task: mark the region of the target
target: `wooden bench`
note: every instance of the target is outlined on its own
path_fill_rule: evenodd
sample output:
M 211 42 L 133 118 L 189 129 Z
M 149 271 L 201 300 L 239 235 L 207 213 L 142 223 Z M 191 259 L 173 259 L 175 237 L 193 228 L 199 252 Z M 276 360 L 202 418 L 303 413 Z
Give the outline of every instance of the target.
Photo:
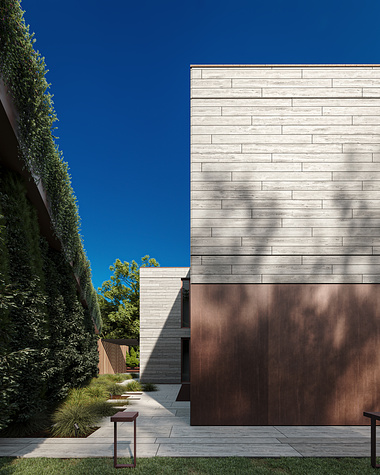
M 139 414 L 138 412 L 117 412 L 115 415 L 111 416 L 111 422 L 114 422 L 114 468 L 136 468 L 136 420 Z M 134 449 L 133 464 L 117 464 L 117 422 L 134 422 Z
M 363 416 L 368 417 L 371 419 L 371 464 L 373 468 L 380 468 L 380 465 L 376 465 L 376 421 L 380 420 L 380 412 L 363 412 Z

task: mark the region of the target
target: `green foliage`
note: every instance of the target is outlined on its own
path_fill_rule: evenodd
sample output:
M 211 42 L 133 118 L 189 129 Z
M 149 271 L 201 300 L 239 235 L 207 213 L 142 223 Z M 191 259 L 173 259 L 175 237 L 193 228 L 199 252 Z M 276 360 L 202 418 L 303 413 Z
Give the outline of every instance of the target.
M 85 389 L 85 393 L 88 397 L 93 398 L 106 398 L 108 395 L 107 391 L 105 387 L 101 385 L 92 385 L 86 388 Z
M 57 408 L 52 417 L 54 424 L 52 431 L 53 435 L 57 437 L 64 437 L 85 436 L 91 432 L 93 426 L 95 426 L 102 417 L 109 417 L 117 412 L 113 405 L 106 402 L 109 395 L 108 387 L 105 385 L 117 385 L 104 378 L 101 381 L 106 384 L 100 384 L 96 377 L 85 388 L 78 388 L 70 390 L 68 395 L 64 402 Z M 74 424 L 78 425 L 80 429 L 75 430 Z M 120 395 L 120 391 L 115 393 Z M 126 400 L 124 404 L 129 404 Z
M 132 379 L 132 376 L 128 374 L 122 373 L 114 373 L 116 374 L 111 374 L 107 375 L 108 379 L 111 381 L 120 383 L 126 380 Z
M 142 391 L 142 386 L 138 381 L 134 380 L 127 384 L 125 391 L 131 391 L 133 392 L 138 391 Z
M 65 397 L 70 387 L 82 385 L 97 372 L 97 345 L 90 316 L 79 302 L 71 268 L 62 252 L 55 251 L 49 248 L 45 240 L 40 237 L 36 212 L 28 200 L 22 180 L 14 173 L 0 168 L 0 208 L 3 214 L 0 247 L 7 252 L 1 253 L 0 296 L 0 431 L 11 424 L 8 433 L 13 430 L 17 434 L 21 429 L 26 433 L 37 430 L 52 406 Z
M 111 382 L 106 386 L 106 391 L 107 389 L 108 393 L 114 396 L 123 394 L 126 390 L 126 387 L 119 384 L 117 383 Z
M 153 392 L 158 390 L 157 386 L 155 384 L 151 383 L 145 383 L 143 384 L 142 385 L 142 390 L 145 392 Z
M 136 352 L 133 347 L 130 347 L 129 352 L 130 353 L 126 353 L 126 366 L 132 368 L 140 367 L 139 366 L 139 351 Z
M 100 312 L 95 291 L 91 282 L 90 266 L 84 251 L 81 237 L 79 233 L 80 221 L 75 197 L 72 187 L 67 165 L 63 160 L 62 155 L 54 141 L 53 124 L 57 120 L 53 105 L 52 97 L 48 91 L 49 85 L 45 79 L 46 69 L 44 58 L 33 47 L 34 39 L 25 23 L 19 0 L 1 0 L 0 5 L 0 74 L 7 87 L 18 113 L 17 129 L 16 133 L 19 142 L 21 157 L 37 184 L 41 182 L 48 195 L 49 210 L 54 230 L 62 244 L 66 261 L 72 265 L 81 285 L 82 298 L 86 300 L 90 309 L 91 317 L 100 330 L 101 324 Z
M 93 322 L 100 328 L 101 322 L 97 296 L 91 282 L 90 266 L 84 251 L 79 229 L 79 216 L 67 166 L 51 134 L 56 117 L 45 76 L 45 61 L 33 47 L 34 40 L 25 24 L 19 0 L 1 0 L 0 5 L 0 75 L 6 86 L 16 110 L 17 126 L 16 134 L 19 144 L 20 158 L 36 183 L 42 185 L 47 194 L 49 213 L 54 231 L 62 244 L 63 252 L 52 251 L 41 237 L 36 212 L 27 198 L 23 180 L 16 174 L 0 167 L 0 431 L 11 424 L 13 428 L 22 427 L 31 431 L 36 428 L 36 421 L 41 420 L 54 404 L 65 396 L 70 388 L 81 385 L 97 372 L 98 357 Z M 79 277 L 81 293 L 78 297 L 73 272 Z M 87 300 L 88 309 L 84 309 L 80 301 Z
M 97 412 L 91 404 L 84 400 L 68 400 L 60 406 L 54 414 L 53 419 L 54 425 L 52 431 L 54 436 L 63 437 L 72 437 L 76 435 L 75 424 L 79 425 L 78 434 L 80 436 L 84 436 L 88 434 L 90 428 L 95 425 L 96 422 L 99 417 Z
M 74 281 L 70 267 L 62 254 L 45 246 L 44 251 L 45 259 L 46 285 L 48 296 L 49 331 L 50 335 L 49 342 L 49 356 L 53 363 L 49 374 L 48 387 L 50 398 L 54 400 L 59 400 L 66 396 L 67 391 L 70 387 L 83 385 L 88 379 L 97 373 L 98 355 L 96 337 L 93 332 L 92 323 L 87 310 L 83 308 L 77 297 Z
M 280 457 L 276 458 L 224 457 L 157 457 L 143 458 L 138 456 L 137 465 L 133 472 L 137 475 L 237 475 L 356 475 L 376 474 L 376 470 L 371 468 L 369 457 L 357 458 Z M 0 462 L 0 475 L 38 475 L 42 474 L 57 475 L 114 475 L 115 471 L 112 458 L 77 458 L 65 459 L 43 458 L 21 458 L 1 457 Z M 119 463 L 131 463 L 130 459 L 120 457 Z
M 132 263 L 125 262 L 123 263 L 118 258 L 110 269 L 114 273 L 109 280 L 104 282 L 100 288 L 98 288 L 100 309 L 103 323 L 102 334 L 102 338 L 138 338 L 139 334 L 139 312 L 140 290 L 139 285 L 140 281 L 139 272 L 140 267 L 159 267 L 158 262 L 147 255 L 141 259 L 140 265 L 133 260 Z

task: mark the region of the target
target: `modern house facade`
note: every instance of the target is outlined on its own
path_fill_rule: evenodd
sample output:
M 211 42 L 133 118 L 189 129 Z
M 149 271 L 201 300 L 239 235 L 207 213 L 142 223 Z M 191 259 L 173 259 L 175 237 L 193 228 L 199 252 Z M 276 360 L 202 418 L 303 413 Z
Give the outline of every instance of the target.
M 181 267 L 176 268 L 150 267 L 140 267 L 140 382 L 173 383 L 189 382 L 190 377 L 189 370 L 189 341 L 190 337 L 189 316 L 189 268 Z
M 378 410 L 380 403 L 380 200 L 380 65 L 275 65 L 269 66 L 191 66 L 191 256 L 190 285 L 191 333 L 191 424 L 198 425 L 326 425 L 363 423 L 362 410 Z

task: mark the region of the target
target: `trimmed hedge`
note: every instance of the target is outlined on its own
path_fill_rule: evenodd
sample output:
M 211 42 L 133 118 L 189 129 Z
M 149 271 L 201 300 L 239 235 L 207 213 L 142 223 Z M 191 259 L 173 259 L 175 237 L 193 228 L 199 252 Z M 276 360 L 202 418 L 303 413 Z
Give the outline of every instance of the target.
M 94 324 L 101 330 L 101 320 L 97 296 L 91 281 L 90 265 L 85 253 L 79 231 L 79 215 L 66 164 L 54 140 L 53 125 L 56 117 L 45 76 L 45 61 L 33 48 L 33 38 L 25 24 L 19 0 L 1 0 L 0 5 L 0 75 L 7 87 L 19 116 L 16 133 L 19 144 L 19 157 L 37 184 L 41 182 L 47 194 L 49 211 L 54 232 L 62 244 L 62 251 L 52 250 L 40 233 L 36 211 L 28 199 L 23 179 L 17 174 L 0 166 L 0 430 L 9 427 L 36 430 L 41 422 L 46 423 L 46 416 L 56 404 L 66 396 L 70 388 L 81 386 L 90 378 L 97 374 L 98 356 Z M 74 274 L 80 279 L 80 296 L 78 292 Z M 82 306 L 83 299 L 87 301 L 88 309 Z
M 19 115 L 17 135 L 19 141 L 21 158 L 37 183 L 41 180 L 48 196 L 50 212 L 54 231 L 62 244 L 66 261 L 71 264 L 80 281 L 82 296 L 87 302 L 92 317 L 99 330 L 101 329 L 101 319 L 96 292 L 92 285 L 90 265 L 84 250 L 80 233 L 80 220 L 75 196 L 71 184 L 67 166 L 58 147 L 55 143 L 53 134 L 56 117 L 51 96 L 48 91 L 49 86 L 45 78 L 46 70 L 44 59 L 33 47 L 34 39 L 25 23 L 19 0 L 1 0 L 0 5 L 0 75 L 7 86 Z
M 0 235 L 1 275 L 3 291 L 8 293 L 8 299 L 0 298 L 0 430 L 10 424 L 36 427 L 37 421 L 68 393 L 69 388 L 81 386 L 97 373 L 98 357 L 96 337 L 89 312 L 80 303 L 71 266 L 67 262 L 63 253 L 50 249 L 45 239 L 40 237 L 36 212 L 28 200 L 22 179 L 15 173 L 0 168 L 0 205 L 3 227 Z

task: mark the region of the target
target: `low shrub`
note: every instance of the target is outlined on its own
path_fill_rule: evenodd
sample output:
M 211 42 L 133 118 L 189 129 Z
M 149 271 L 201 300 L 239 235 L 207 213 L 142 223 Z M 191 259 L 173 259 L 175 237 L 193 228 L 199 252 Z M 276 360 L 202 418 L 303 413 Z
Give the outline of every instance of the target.
M 132 379 L 132 376 L 128 375 L 130 374 L 122 373 L 115 373 L 117 374 L 112 374 L 106 375 L 108 380 L 115 382 L 122 382 L 126 380 Z
M 118 410 L 111 404 L 98 398 L 92 399 L 84 397 L 81 399 L 67 399 L 56 411 L 53 415 L 53 420 L 54 424 L 52 428 L 52 435 L 58 437 L 72 437 L 77 436 L 81 437 L 86 436 L 91 433 L 93 428 L 100 419 L 104 417 L 108 417 L 114 415 Z M 77 423 L 78 429 L 74 428 Z
M 84 401 L 85 400 L 89 398 L 89 397 L 86 393 L 86 388 L 74 388 L 69 391 L 69 392 L 65 401 L 78 402 Z
M 115 383 L 110 383 L 106 386 L 105 387 L 108 393 L 115 396 L 116 395 L 120 395 L 125 392 L 127 387 L 129 388 L 129 385 L 126 386 Z
M 130 352 L 126 354 L 126 363 L 127 367 L 134 368 L 139 366 L 139 350 L 135 351 L 135 350 L 132 346 L 129 351 Z
M 105 386 L 103 385 L 91 385 L 84 389 L 84 392 L 88 398 L 100 398 L 104 399 L 108 397 L 108 393 Z
M 142 391 L 142 387 L 140 383 L 138 381 L 134 380 L 132 381 L 126 385 L 125 390 L 128 391 L 134 391 L 132 392 L 138 391 Z
M 146 392 L 150 392 L 157 391 L 158 389 L 156 385 L 152 383 L 145 383 L 143 384 L 142 385 L 142 390 Z
M 52 429 L 53 436 L 62 437 L 86 436 L 99 418 L 99 413 L 91 404 L 85 401 L 75 400 L 67 400 L 59 407 L 53 415 L 53 419 L 54 425 Z M 79 427 L 76 431 L 75 424 Z
M 93 401 L 91 404 L 91 410 L 92 410 L 97 414 L 99 419 L 105 417 L 109 417 L 113 415 L 120 410 L 114 407 L 114 403 L 109 403 L 106 401 L 98 400 L 100 401 Z M 128 405 L 128 401 L 126 399 L 124 402 L 123 400 L 123 405 Z

